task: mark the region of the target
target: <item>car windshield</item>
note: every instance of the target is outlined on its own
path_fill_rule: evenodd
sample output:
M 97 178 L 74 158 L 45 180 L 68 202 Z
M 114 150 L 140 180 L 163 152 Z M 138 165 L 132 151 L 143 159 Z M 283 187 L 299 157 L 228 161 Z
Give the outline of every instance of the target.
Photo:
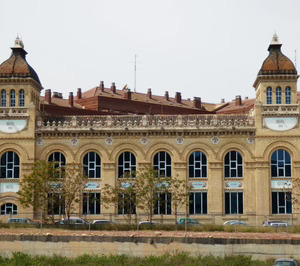
M 295 263 L 292 261 L 278 261 L 280 262 L 276 262 L 275 266 L 295 266 Z

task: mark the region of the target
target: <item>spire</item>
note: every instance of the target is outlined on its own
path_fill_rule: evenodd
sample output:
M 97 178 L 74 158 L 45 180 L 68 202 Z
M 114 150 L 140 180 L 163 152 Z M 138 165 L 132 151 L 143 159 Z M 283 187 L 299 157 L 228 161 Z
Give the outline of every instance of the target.
M 275 32 L 272 38 L 271 42 L 268 48 L 268 52 L 269 51 L 274 48 L 279 48 L 279 50 L 282 45 L 279 41 L 279 39 L 276 33 Z

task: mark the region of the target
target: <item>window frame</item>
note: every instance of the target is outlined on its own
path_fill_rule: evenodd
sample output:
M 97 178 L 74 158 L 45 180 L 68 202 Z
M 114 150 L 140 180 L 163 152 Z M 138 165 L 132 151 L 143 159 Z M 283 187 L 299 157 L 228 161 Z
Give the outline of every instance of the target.
M 1 105 L 2 107 L 6 107 L 7 105 L 7 95 L 6 90 L 3 89 L 1 92 Z
M 160 151 L 156 153 L 153 158 L 153 169 L 158 172 L 157 173 L 158 177 L 172 177 L 172 158 L 170 154 L 168 152 L 164 151 Z M 164 153 L 164 159 L 161 159 L 161 158 Z M 164 171 L 166 173 L 165 175 L 161 173 Z M 168 159 L 171 162 L 169 163 L 168 164 Z M 163 165 L 164 165 L 164 167 L 160 167 Z M 157 164 L 156 162 L 157 160 Z
M 243 215 L 244 213 L 244 192 L 242 191 L 225 191 L 225 197 L 224 201 L 225 205 L 225 215 Z M 236 196 L 236 206 L 233 206 L 234 203 L 232 203 L 234 193 Z M 242 201 L 242 205 L 240 205 L 240 196 L 241 194 Z M 236 212 L 234 212 L 232 211 L 233 207 L 238 211 Z M 227 200 L 227 194 L 229 196 Z M 228 200 L 229 200 L 228 204 L 227 201 Z M 239 210 L 242 209 L 242 211 Z
M 278 86 L 276 89 L 276 104 L 282 104 L 282 88 Z
M 17 205 L 13 203 L 8 202 L 3 204 L 2 203 L 0 210 L 0 215 L 18 215 L 18 207 Z M 9 209 L 7 205 L 10 204 L 12 205 L 10 207 L 12 210 L 11 214 L 10 212 L 7 212 L 7 209 Z M 4 206 L 4 211 L 3 209 Z
M 60 215 L 58 216 L 64 215 L 66 214 L 65 203 L 65 201 L 62 194 L 58 192 L 49 192 L 48 195 L 48 215 Z M 50 201 L 49 199 L 51 198 L 49 197 L 50 195 L 52 199 L 54 194 L 58 196 L 58 202 L 56 202 L 52 200 Z M 51 213 L 52 209 L 52 207 L 51 206 L 51 210 L 50 208 L 50 203 L 51 205 L 52 206 L 54 206 L 53 209 L 53 213 Z M 56 212 L 56 208 L 58 208 L 58 212 Z M 55 207 L 55 210 L 54 208 Z
M 63 179 L 66 167 L 66 157 L 63 153 L 59 151 L 55 151 L 50 154 L 48 158 L 48 162 L 54 162 L 58 163 L 53 167 L 58 168 L 59 168 L 59 173 L 58 177 Z M 58 160 L 54 160 L 57 158 L 55 158 L 58 153 L 59 155 L 59 156 Z M 51 155 L 53 158 L 54 159 L 50 159 Z M 63 159 L 64 157 L 64 165 L 63 162 L 62 157 Z
M 117 209 L 118 215 L 131 215 L 136 214 L 137 207 L 136 204 L 136 194 L 134 193 L 130 193 L 132 194 L 128 195 L 124 193 L 120 193 L 118 197 L 118 204 Z M 125 196 L 129 196 L 130 197 L 128 202 L 126 203 L 120 201 L 125 201 Z M 131 210 L 132 212 L 130 213 L 129 211 Z M 126 204 L 129 203 L 129 204 L 130 205 Z M 129 206 L 129 208 L 127 207 Z
M 172 193 L 170 192 L 156 192 L 155 195 L 155 204 L 153 210 L 154 215 L 172 215 Z M 160 196 L 164 196 L 164 198 L 165 199 L 161 200 L 162 197 Z
M 137 168 L 137 166 L 136 168 L 137 162 L 135 154 L 129 151 L 125 151 L 120 154 L 118 158 L 118 178 L 134 178 L 136 177 L 135 173 Z M 130 173 L 129 174 L 127 177 L 126 173 Z M 128 153 L 129 158 L 126 158 L 127 156 Z
M 227 152 L 224 158 L 224 177 L 227 178 L 244 178 L 244 159 L 242 155 L 239 151 L 234 150 L 230 150 L 232 151 Z M 236 155 L 236 159 L 232 159 L 234 152 Z M 239 161 L 238 156 L 242 157 L 241 158 L 241 163 L 237 162 Z M 228 157 L 228 162 L 230 163 L 226 163 L 227 159 L 227 155 Z M 236 171 L 236 172 L 235 176 L 233 173 L 235 173 L 232 171 Z M 233 165 L 235 164 L 236 166 L 234 167 Z M 241 176 L 240 174 L 239 172 L 241 172 Z M 227 170 L 228 168 L 228 172 Z
M 292 157 L 288 150 L 281 149 L 276 149 L 272 154 L 270 160 L 271 170 L 270 168 L 271 174 L 271 178 L 292 178 Z M 283 151 L 283 159 L 277 159 L 280 157 L 279 152 Z M 286 162 L 286 157 L 287 153 L 290 158 L 290 163 Z M 288 168 L 286 167 L 289 167 L 290 175 L 286 175 L 287 170 Z M 273 162 L 274 154 L 276 157 L 276 161 L 274 164 Z M 284 172 L 283 173 L 283 175 L 280 174 L 280 171 Z M 276 168 L 276 175 L 273 174 L 275 171 Z
M 98 215 L 102 213 L 101 203 L 102 205 L 101 198 L 101 192 L 83 192 L 82 199 L 82 214 L 85 215 Z M 90 204 L 95 206 L 90 207 Z M 91 213 L 91 209 L 92 207 L 93 211 Z
M 292 102 L 292 100 L 291 87 L 287 86 L 286 89 L 286 93 L 285 91 L 286 97 L 286 104 L 291 104 Z
M 266 93 L 266 100 L 267 104 L 272 104 L 272 87 L 268 87 Z
M 13 88 L 10 92 L 10 107 L 16 107 L 16 92 Z
M 7 151 L 1 155 L 0 164 L 0 170 L 1 168 L 0 175 L 0 179 L 6 179 L 15 178 L 19 179 L 20 177 L 21 166 L 20 159 L 19 155 L 16 152 L 12 151 Z M 3 161 L 5 161 L 5 164 L 3 164 Z M 10 158 L 8 157 L 11 157 L 11 160 L 9 161 Z M 8 174 L 10 173 L 11 171 L 11 174 Z M 11 175 L 11 177 L 7 177 L 10 176 Z M 9 166 L 10 168 L 7 167 Z M 5 159 L 4 157 L 5 155 Z
M 25 92 L 22 88 L 19 92 L 19 105 L 20 107 L 24 107 L 25 105 Z
M 189 214 L 192 215 L 204 215 L 208 214 L 208 192 L 206 191 L 191 191 L 189 197 Z M 200 194 L 200 203 L 197 204 L 200 205 L 200 213 L 197 209 L 196 194 Z M 194 211 L 191 211 L 192 210 Z
M 278 214 L 280 215 L 285 214 L 293 214 L 293 208 L 292 191 L 283 191 L 273 190 L 275 191 L 271 191 L 271 202 L 272 214 Z M 280 204 L 280 194 L 282 194 L 283 192 L 284 201 L 284 205 Z M 277 205 L 273 206 L 273 202 L 275 194 L 276 194 L 276 204 Z M 287 200 L 287 194 L 291 195 L 290 196 L 290 200 Z M 280 212 L 280 210 L 284 210 L 284 212 Z M 288 212 L 288 207 L 290 210 L 290 212 Z M 273 210 L 277 209 L 276 210 L 276 211 Z
M 207 158 L 206 154 L 204 152 L 200 151 L 196 151 L 192 153 L 191 153 L 189 157 L 189 163 L 188 174 L 189 178 L 207 178 L 208 176 L 208 171 L 207 164 L 208 166 Z M 196 155 L 197 153 L 201 153 L 199 155 L 200 160 L 198 160 L 196 159 Z M 205 157 L 205 163 L 203 163 L 203 157 Z M 192 164 L 191 162 L 192 159 Z
M 89 178 L 96 179 L 100 179 L 102 175 L 102 162 L 101 157 L 97 152 L 91 151 L 85 154 L 83 158 L 83 166 L 84 174 Z M 95 160 L 90 159 L 90 156 L 91 158 L 93 153 L 94 159 Z M 99 164 L 97 164 L 97 157 L 99 157 Z M 97 173 L 97 172 L 99 169 L 99 177 Z M 91 167 L 91 164 L 95 165 L 93 166 L 95 167 Z M 93 173 L 93 176 L 90 176 L 91 173 Z M 87 160 L 87 164 L 86 165 L 85 160 Z

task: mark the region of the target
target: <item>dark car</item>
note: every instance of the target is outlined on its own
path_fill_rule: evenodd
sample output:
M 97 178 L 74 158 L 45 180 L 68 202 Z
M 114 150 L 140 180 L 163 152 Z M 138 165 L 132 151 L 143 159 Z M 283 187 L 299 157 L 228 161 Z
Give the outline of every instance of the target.
M 38 224 L 31 219 L 27 218 L 9 218 L 8 221 L 8 223 L 13 224 L 13 223 L 16 224 L 16 223 L 19 224 L 31 224 L 35 225 Z
M 69 220 L 67 219 L 63 219 L 59 221 L 57 221 L 54 223 L 58 225 L 61 224 L 72 224 L 73 226 L 73 224 L 77 225 L 88 224 L 90 223 L 85 220 L 81 218 L 72 218 L 74 217 L 70 218 Z
M 109 224 L 115 224 L 117 223 L 110 220 L 94 220 L 92 224 L 100 224 L 104 225 Z
M 299 265 L 295 259 L 279 258 L 281 259 L 277 259 L 274 265 L 275 266 L 297 266 Z

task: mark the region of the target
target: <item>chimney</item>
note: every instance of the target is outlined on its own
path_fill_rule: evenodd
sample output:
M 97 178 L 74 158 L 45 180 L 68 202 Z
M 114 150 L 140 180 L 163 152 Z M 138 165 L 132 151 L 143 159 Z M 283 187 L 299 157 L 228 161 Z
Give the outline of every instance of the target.
M 181 93 L 180 92 L 176 92 L 175 99 L 177 103 L 181 103 Z
M 73 92 L 70 92 L 69 95 L 69 104 L 72 108 L 74 104 L 74 101 Z
M 47 103 L 50 104 L 51 104 L 51 89 L 47 89 L 45 92 L 45 101 L 49 102 Z
M 242 100 L 240 95 L 237 95 L 235 101 L 236 105 L 235 103 L 236 106 L 241 106 L 242 104 Z
M 124 95 L 126 100 L 131 100 L 131 93 L 130 89 L 128 89 L 125 91 L 125 95 Z
M 147 95 L 150 100 L 152 97 L 152 95 L 151 88 L 148 88 Z
M 114 82 L 112 83 L 111 84 L 111 91 L 114 93 L 116 93 L 116 87 Z
M 223 97 L 221 100 L 221 103 L 225 103 L 225 99 Z
M 77 91 L 77 99 L 81 99 L 82 97 L 81 88 L 78 88 Z
M 104 90 L 104 82 L 102 81 L 100 81 L 100 86 L 99 86 L 101 91 L 103 92 Z
M 201 109 L 199 108 L 202 108 L 201 99 L 200 97 L 199 97 L 194 97 L 193 103 L 193 107 Z
M 168 91 L 165 91 L 165 97 L 166 101 L 169 101 L 169 95 Z

